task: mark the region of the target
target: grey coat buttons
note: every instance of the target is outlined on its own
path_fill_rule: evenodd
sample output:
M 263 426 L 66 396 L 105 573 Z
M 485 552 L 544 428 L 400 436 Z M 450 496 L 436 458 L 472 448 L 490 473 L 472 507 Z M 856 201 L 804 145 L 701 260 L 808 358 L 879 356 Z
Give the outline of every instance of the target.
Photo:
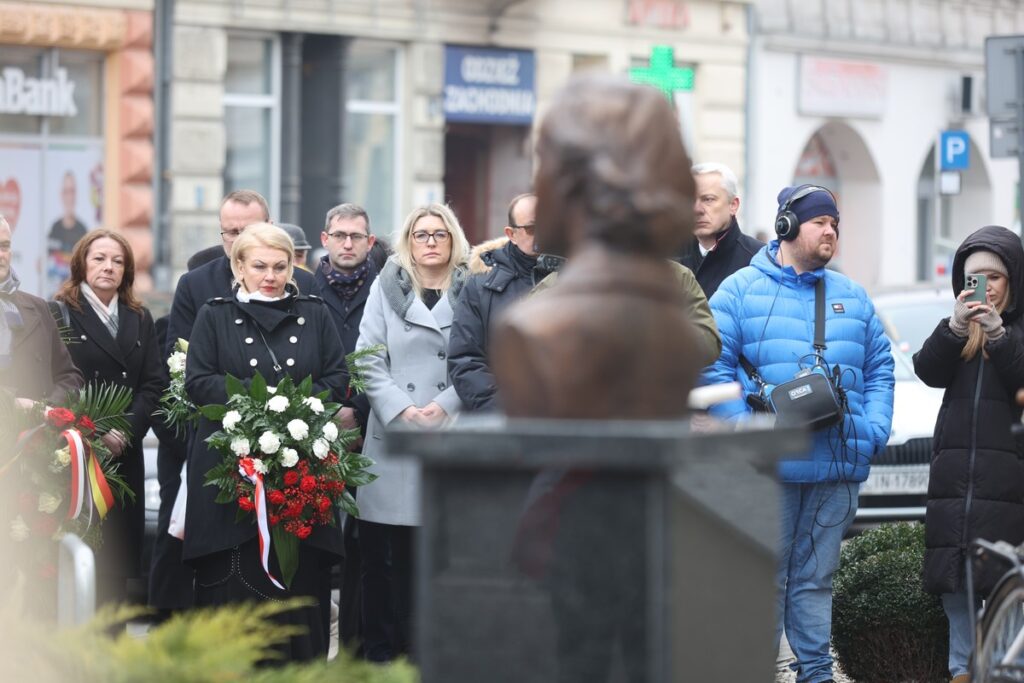
M 305 318 L 303 317 L 299 317 L 297 320 L 297 324 L 300 325 L 300 326 L 305 324 Z
M 257 359 L 253 358 L 251 358 L 249 363 L 251 367 L 256 367 L 258 363 Z
M 245 341 L 246 344 L 252 344 L 254 343 L 254 339 L 251 337 L 246 337 L 244 341 Z
M 87 336 L 83 334 L 82 336 L 81 334 L 81 339 L 82 341 L 86 341 L 87 340 Z
M 298 339 L 296 336 L 291 336 L 289 339 L 290 343 L 294 344 L 297 343 Z
M 242 325 L 243 323 L 243 319 L 241 318 L 236 318 L 234 322 L 237 325 Z
M 290 367 L 295 365 L 295 360 L 289 357 L 286 361 L 286 365 Z

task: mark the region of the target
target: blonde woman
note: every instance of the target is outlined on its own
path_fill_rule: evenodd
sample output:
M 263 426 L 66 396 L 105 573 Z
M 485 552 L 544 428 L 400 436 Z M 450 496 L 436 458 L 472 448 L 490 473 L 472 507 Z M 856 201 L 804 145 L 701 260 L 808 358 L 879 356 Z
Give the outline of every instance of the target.
M 228 373 L 246 382 L 258 372 L 273 386 L 287 374 L 297 383 L 311 375 L 315 394 L 329 389 L 332 401 L 341 402 L 347 387 L 344 350 L 324 301 L 299 294 L 293 281 L 294 255 L 292 239 L 281 229 L 265 222 L 249 226 L 233 243 L 230 260 L 236 283 L 232 297 L 213 299 L 200 309 L 190 341 L 186 373 L 186 389 L 195 404 L 226 403 L 225 377 Z M 299 567 L 289 591 L 275 588 L 261 567 L 256 526 L 250 517 L 236 522 L 236 507 L 215 502 L 217 488 L 204 485 L 207 471 L 223 458 L 219 452 L 209 449 L 204 440 L 221 426 L 204 418 L 200 420 L 190 451 L 183 559 L 196 568 L 195 605 L 201 607 L 303 596 L 313 598 L 318 604 L 282 614 L 282 620 L 302 627 L 306 635 L 293 637 L 282 649 L 286 659 L 301 660 L 326 657 L 329 636 L 322 618 L 330 599 L 330 568 L 342 558 L 341 527 L 317 527 L 300 545 Z M 275 555 L 271 552 L 271 569 L 277 573 Z
M 925 590 L 940 595 L 949 623 L 949 671 L 956 683 L 969 680 L 968 666 L 972 643 L 969 614 L 993 588 L 999 573 L 974 573 L 976 605 L 968 605 L 965 566 L 967 544 L 975 538 L 1019 544 L 1024 540 L 1024 467 L 1010 426 L 1020 420 L 1021 410 L 1014 401 L 1014 393 L 1024 385 L 1024 324 L 1021 294 L 1024 290 L 1024 248 L 1019 237 L 1004 227 L 986 226 L 969 235 L 955 253 L 952 271 L 955 299 L 952 318 L 942 320 L 914 358 L 915 371 L 927 385 L 946 389 L 936 424 L 926 507 L 926 530 L 923 578 Z M 986 290 L 980 301 L 972 300 L 974 291 L 965 287 L 965 275 L 981 275 L 987 278 Z
M 399 421 L 435 428 L 462 407 L 447 374 L 447 346 L 454 308 L 465 279 L 468 244 L 459 222 L 448 206 L 433 204 L 416 209 L 407 217 L 395 241 L 395 254 L 389 259 L 371 287 L 362 318 L 357 350 L 383 344 L 385 350 L 363 361 L 371 410 L 363 453 L 377 463 L 373 470 L 380 478 L 359 490 L 359 541 L 362 558 L 363 652 L 370 661 L 387 661 L 408 652 L 412 601 L 412 530 L 419 525 L 419 471 L 416 464 L 388 459 L 382 453 L 382 433 L 388 424 Z

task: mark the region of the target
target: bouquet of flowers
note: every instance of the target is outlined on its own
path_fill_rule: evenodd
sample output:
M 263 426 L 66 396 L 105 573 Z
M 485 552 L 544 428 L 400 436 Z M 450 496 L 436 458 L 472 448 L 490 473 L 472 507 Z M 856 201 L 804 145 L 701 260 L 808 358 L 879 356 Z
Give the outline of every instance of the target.
M 186 427 L 198 419 L 197 407 L 189 398 L 185 390 L 185 380 L 186 360 L 188 349 L 188 341 L 179 337 L 175 344 L 174 351 L 167 360 L 170 377 L 170 383 L 160 400 L 160 407 L 155 414 L 163 418 L 168 426 L 174 429 L 179 438 L 184 432 Z
M 199 408 L 204 417 L 221 424 L 221 428 L 207 438 L 207 444 L 224 454 L 223 459 L 206 474 L 206 484 L 218 488 L 217 502 L 236 505 L 239 520 L 253 515 L 257 523 L 263 568 L 274 583 L 281 585 L 269 572 L 268 557 L 271 540 L 286 585 L 290 585 L 298 565 L 298 541 L 309 537 L 315 527 L 335 524 L 334 508 L 338 507 L 353 515 L 358 514 L 356 503 L 346 487 L 367 485 L 377 477 L 367 471 L 373 461 L 347 449 L 359 436 L 358 430 L 340 430 L 333 418 L 341 405 L 327 402 L 327 391 L 314 395 L 312 379 L 308 377 L 297 385 L 287 376 L 275 387 L 269 387 L 265 379 L 257 372 L 247 389 L 240 380 L 230 375 L 226 379 L 228 405 L 207 405 Z
M 134 500 L 135 495 L 118 471 L 119 463 L 101 439 L 104 434 L 116 429 L 125 440 L 131 441 L 131 429 L 125 415 L 132 402 L 132 390 L 114 385 L 89 385 L 70 395 L 64 406 L 39 406 L 30 411 L 5 410 L 4 427 L 14 443 L 11 456 L 0 464 L 0 481 L 13 487 L 14 506 L 10 509 L 9 534 L 13 540 L 20 542 L 36 537 L 56 540 L 64 533 L 75 533 L 95 547 L 99 541 L 98 524 L 115 505 Z

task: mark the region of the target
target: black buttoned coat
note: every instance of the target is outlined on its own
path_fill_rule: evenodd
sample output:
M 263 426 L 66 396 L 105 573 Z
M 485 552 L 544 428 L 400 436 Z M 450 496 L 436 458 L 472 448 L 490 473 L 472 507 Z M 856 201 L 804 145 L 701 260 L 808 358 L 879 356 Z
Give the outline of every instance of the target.
M 80 309 L 66 305 L 70 326 L 68 350 L 87 383 L 112 384 L 129 388 L 133 394 L 129 420 L 132 430 L 131 444 L 121 455 L 119 470 L 135 493 L 136 500 L 125 508 L 113 510 L 103 523 L 103 545 L 97 556 L 101 574 L 113 572 L 124 578 L 139 575 L 144 525 L 144 467 L 142 442 L 151 425 L 163 386 L 160 355 L 154 322 L 148 310 L 134 311 L 122 302 L 118 304 L 119 325 L 116 340 L 90 306 L 80 294 Z
M 186 391 L 197 405 L 226 403 L 225 377 L 228 373 L 247 383 L 259 371 L 271 386 L 281 378 L 276 374 L 264 338 L 286 374 L 298 383 L 308 376 L 313 378 L 314 393 L 329 389 L 331 400 L 337 402 L 345 395 L 348 381 L 341 342 L 326 306 L 318 297 L 293 294 L 283 301 L 242 303 L 233 298 L 212 300 L 200 310 L 189 345 L 186 374 Z M 234 547 L 257 536 L 254 515 L 236 523 L 236 506 L 215 502 L 217 488 L 205 485 L 206 473 L 225 456 L 206 445 L 205 439 L 220 428 L 220 424 L 201 418 L 189 453 L 188 486 L 183 557 L 186 561 L 198 559 Z M 337 556 L 342 556 L 342 535 L 339 527 L 317 527 L 304 543 Z
M 175 292 L 169 318 L 167 339 L 164 349 L 164 358 L 169 357 L 178 338 L 190 340 L 198 311 L 210 299 L 217 297 L 229 298 L 233 296 L 232 285 L 234 277 L 227 256 L 223 256 L 186 273 L 179 279 Z M 293 276 L 301 293 L 313 293 L 315 288 L 313 276 L 300 268 L 295 268 Z
M 359 337 L 359 329 L 366 301 L 368 297 L 370 288 L 378 273 L 376 266 L 372 261 L 368 261 L 369 271 L 361 287 L 351 299 L 344 298 L 331 286 L 323 272 L 318 266 L 314 276 L 316 289 L 315 293 L 326 302 L 339 334 L 346 353 L 354 351 Z M 353 408 L 362 431 L 365 434 L 370 408 L 369 400 L 364 393 L 349 398 L 349 403 Z

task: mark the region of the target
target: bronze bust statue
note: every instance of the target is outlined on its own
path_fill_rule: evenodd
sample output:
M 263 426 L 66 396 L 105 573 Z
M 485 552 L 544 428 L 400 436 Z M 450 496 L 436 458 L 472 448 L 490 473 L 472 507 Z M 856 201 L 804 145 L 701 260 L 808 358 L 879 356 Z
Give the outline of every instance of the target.
M 571 419 L 672 419 L 686 414 L 687 397 L 701 365 L 695 352 L 696 334 L 688 321 L 677 277 L 666 260 L 692 235 L 695 186 L 675 115 L 664 96 L 652 88 L 635 85 L 614 76 L 590 75 L 573 78 L 554 101 L 538 132 L 536 185 L 536 239 L 543 251 L 569 256 L 557 283 L 550 289 L 513 305 L 498 323 L 492 338 L 492 360 L 503 408 L 508 415 Z

